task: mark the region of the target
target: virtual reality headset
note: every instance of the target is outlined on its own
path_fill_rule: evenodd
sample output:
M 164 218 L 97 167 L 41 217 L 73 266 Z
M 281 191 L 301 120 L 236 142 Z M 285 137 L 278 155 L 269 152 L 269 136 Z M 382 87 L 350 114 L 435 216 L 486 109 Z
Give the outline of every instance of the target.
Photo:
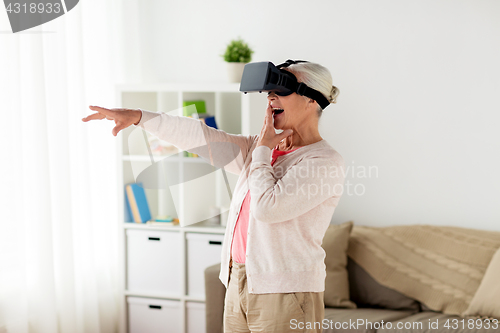
M 308 62 L 299 60 L 288 60 L 284 63 L 276 66 L 271 62 L 259 62 L 249 63 L 245 65 L 240 86 L 240 91 L 245 93 L 252 92 L 273 92 L 279 96 L 287 96 L 294 93 L 308 97 L 316 101 L 322 109 L 326 108 L 330 103 L 324 95 L 318 91 L 309 87 L 305 84 L 298 81 L 294 74 L 284 69 L 293 64 Z

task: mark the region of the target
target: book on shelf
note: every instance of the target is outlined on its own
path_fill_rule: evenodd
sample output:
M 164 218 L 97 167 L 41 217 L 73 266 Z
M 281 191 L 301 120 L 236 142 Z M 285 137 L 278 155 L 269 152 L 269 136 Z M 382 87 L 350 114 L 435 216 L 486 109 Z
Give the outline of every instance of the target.
M 124 211 L 124 221 L 127 222 L 133 222 L 133 219 L 131 209 L 128 201 L 126 187 L 125 185 L 124 190 L 124 196 L 125 200 Z
M 216 124 L 215 117 L 213 116 L 206 116 L 208 117 L 201 118 L 205 123 L 207 126 L 212 127 L 216 129 L 218 129 L 217 125 Z
M 151 220 L 147 222 L 148 225 L 167 226 L 172 226 L 179 225 L 179 219 L 177 218 L 172 218 L 169 216 L 160 216 L 155 219 L 156 220 Z
M 125 185 L 126 201 L 126 206 L 128 210 L 128 215 L 131 217 L 127 220 L 137 223 L 144 223 L 151 219 L 151 215 L 146 195 L 141 183 L 131 183 Z
M 186 117 L 193 118 L 200 120 L 208 126 L 213 128 L 218 129 L 217 124 L 216 126 L 215 116 L 212 116 L 207 113 L 200 113 L 202 114 L 193 113 L 193 114 Z
M 206 112 L 206 105 L 204 100 L 188 100 L 183 102 L 183 115 L 186 116 L 192 116 L 193 114 L 194 113 L 199 115 L 201 114 L 205 114 Z

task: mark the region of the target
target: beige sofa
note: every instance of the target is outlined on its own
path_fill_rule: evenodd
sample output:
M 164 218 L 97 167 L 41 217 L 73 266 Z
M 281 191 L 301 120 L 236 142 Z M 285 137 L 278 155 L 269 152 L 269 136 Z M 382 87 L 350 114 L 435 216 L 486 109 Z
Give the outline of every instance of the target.
M 451 228 L 437 229 L 431 226 L 413 226 L 392 228 L 370 228 L 354 226 L 352 221 L 341 225 L 331 226 L 323 242 L 326 253 L 327 277 L 325 283 L 325 321 L 322 322 L 323 332 L 390 332 L 394 333 L 453 332 L 500 332 L 500 325 L 495 325 L 496 319 L 490 316 L 472 317 L 457 313 L 468 308 L 469 313 L 474 313 L 470 306 L 471 298 L 479 286 L 494 254 L 498 252 L 497 267 L 500 259 L 500 233 L 473 232 L 469 229 Z M 207 333 L 221 333 L 222 326 L 225 289 L 219 280 L 219 264 L 205 269 L 206 293 Z M 470 288 L 469 295 L 465 294 L 458 297 L 445 288 L 433 290 L 437 278 L 424 279 L 431 272 L 435 272 L 436 276 L 446 274 L 448 269 L 460 281 L 461 274 L 472 277 L 464 288 L 456 287 L 460 290 Z M 468 255 L 445 256 L 453 247 L 445 242 L 458 243 L 454 251 L 465 247 L 466 253 L 472 253 L 477 250 L 484 258 L 476 260 L 484 265 L 477 264 L 475 259 L 459 259 Z M 389 249 L 390 265 L 386 271 L 379 269 L 384 266 L 380 249 L 390 246 L 391 242 L 400 247 L 393 254 Z M 417 260 L 423 258 L 422 269 L 416 273 L 417 266 L 402 264 L 407 271 L 398 266 L 397 257 Z M 360 264 L 368 268 L 377 279 L 368 273 Z M 415 246 L 415 242 L 428 243 L 421 246 Z M 440 251 L 438 242 L 446 244 Z M 428 300 L 428 305 L 416 299 Z M 379 239 L 380 247 L 373 247 Z M 496 303 L 500 309 L 500 297 Z M 482 300 L 472 302 L 484 304 Z M 300 330 L 289 329 L 291 333 Z M 450 281 L 452 287 L 458 285 Z M 395 286 L 398 291 L 387 286 Z M 428 286 L 432 293 L 426 292 Z M 467 260 L 475 262 L 469 265 Z M 432 266 L 427 272 L 427 265 Z M 417 296 L 410 298 L 408 294 Z M 469 319 L 474 322 L 471 326 Z

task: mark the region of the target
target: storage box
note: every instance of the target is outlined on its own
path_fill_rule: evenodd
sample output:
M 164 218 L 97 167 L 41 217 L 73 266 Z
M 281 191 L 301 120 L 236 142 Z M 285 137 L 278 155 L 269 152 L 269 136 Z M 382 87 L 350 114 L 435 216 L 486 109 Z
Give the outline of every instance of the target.
M 178 250 L 181 248 L 181 237 L 179 232 L 165 231 L 133 230 L 128 228 L 127 233 L 127 289 L 134 292 L 161 295 L 181 295 L 181 255 Z
M 129 315 L 129 333 L 182 333 L 181 328 L 181 306 L 179 301 L 163 300 L 150 298 L 128 297 L 127 299 Z
M 187 329 L 187 333 L 201 333 L 206 332 L 206 324 L 205 305 L 204 303 L 186 302 Z
M 201 299 L 205 299 L 204 274 L 204 270 L 210 266 L 221 262 L 221 258 L 222 242 L 225 235 L 208 234 L 188 233 L 186 234 L 187 244 L 188 282 L 187 289 L 189 296 L 198 297 Z

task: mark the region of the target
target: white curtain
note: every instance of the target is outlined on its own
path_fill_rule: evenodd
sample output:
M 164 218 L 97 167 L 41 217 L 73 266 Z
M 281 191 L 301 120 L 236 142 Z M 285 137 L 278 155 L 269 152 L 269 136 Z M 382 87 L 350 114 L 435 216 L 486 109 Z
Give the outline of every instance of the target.
M 87 105 L 115 106 L 115 83 L 140 79 L 140 66 L 137 39 L 136 1 L 106 0 L 84 0 L 64 16 L 38 27 L 17 34 L 7 33 L 10 28 L 5 11 L 0 7 L 0 123 L 1 162 L 0 227 L 0 333 L 45 332 L 49 333 L 114 332 L 118 331 L 119 281 L 122 277 L 118 269 L 118 221 L 116 216 L 120 191 L 116 171 L 119 166 L 116 138 L 111 133 L 114 123 L 107 121 L 81 122 L 82 118 L 91 113 Z

